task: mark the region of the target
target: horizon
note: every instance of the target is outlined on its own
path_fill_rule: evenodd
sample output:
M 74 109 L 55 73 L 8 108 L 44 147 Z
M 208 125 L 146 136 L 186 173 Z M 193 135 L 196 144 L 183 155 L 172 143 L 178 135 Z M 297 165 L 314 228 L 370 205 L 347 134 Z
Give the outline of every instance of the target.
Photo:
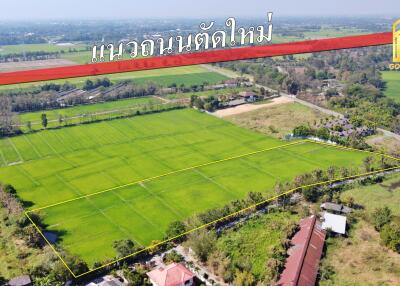
M 43 0 L 36 2 L 29 0 L 16 0 L 3 3 L 0 15 L 1 22 L 10 21 L 35 21 L 42 20 L 51 21 L 60 20 L 64 21 L 71 20 L 113 20 L 174 19 L 224 18 L 228 17 L 251 18 L 263 17 L 267 12 L 272 12 L 280 17 L 313 17 L 317 18 L 338 17 L 396 17 L 393 7 L 398 3 L 394 0 L 384 0 L 379 3 L 379 12 L 377 12 L 376 1 L 372 0 L 358 0 L 352 1 L 338 0 L 330 7 L 326 3 L 312 0 L 305 0 L 300 7 L 297 1 L 291 0 L 287 1 L 273 0 L 266 1 L 262 0 L 248 0 L 245 6 L 241 0 L 232 0 L 228 2 L 215 2 L 211 0 L 204 0 L 200 2 L 189 2 L 181 0 L 174 0 L 139 3 L 127 0 L 121 0 L 116 5 L 105 0 L 88 0 L 84 1 L 74 0 Z M 167 10 L 169 15 L 164 15 Z M 208 7 L 213 7 L 212 11 Z

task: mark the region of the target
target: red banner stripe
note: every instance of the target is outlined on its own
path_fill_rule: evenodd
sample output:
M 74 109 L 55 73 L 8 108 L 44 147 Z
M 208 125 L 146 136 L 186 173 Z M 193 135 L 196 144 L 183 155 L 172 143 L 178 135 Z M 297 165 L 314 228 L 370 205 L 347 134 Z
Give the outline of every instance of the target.
M 235 48 L 200 52 L 167 56 L 162 56 L 110 62 L 69 66 L 63 67 L 0 73 L 0 85 L 12 84 L 77 77 L 101 75 L 115 73 L 183 66 L 219 62 L 286 55 L 316 52 L 381 45 L 392 44 L 392 33 L 390 32 L 352 36 L 315 40 L 258 46 Z

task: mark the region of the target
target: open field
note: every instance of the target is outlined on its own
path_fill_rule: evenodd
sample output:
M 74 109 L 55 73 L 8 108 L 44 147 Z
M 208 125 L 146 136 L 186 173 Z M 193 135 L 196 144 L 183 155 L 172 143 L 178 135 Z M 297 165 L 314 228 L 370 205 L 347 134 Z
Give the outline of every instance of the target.
M 1 62 L 0 65 L 0 72 L 14 71 L 21 70 L 28 70 L 35 69 L 50 68 L 55 67 L 66 66 L 76 64 L 73 62 L 68 60 L 62 59 L 49 59 L 47 60 L 23 61 L 19 62 Z
M 289 146 L 284 146 L 285 142 L 243 129 L 209 115 L 192 110 L 181 110 L 156 114 L 41 132 L 0 140 L 1 163 L 0 181 L 13 184 L 17 188 L 19 197 L 33 204 L 32 208 L 44 207 L 106 190 L 102 193 L 40 210 L 48 230 L 63 233 L 59 241 L 63 248 L 80 256 L 90 264 L 116 256 L 111 244 L 116 239 L 131 238 L 139 245 L 148 246 L 153 240 L 162 239 L 167 226 L 173 221 L 182 219 L 214 207 L 219 207 L 233 200 L 243 198 L 249 191 L 262 192 L 267 195 L 273 195 L 273 187 L 276 181 L 289 181 L 297 175 L 319 168 L 327 168 L 331 165 L 357 167 L 368 154 L 307 142 L 294 142 Z M 209 163 L 234 156 L 242 157 L 215 163 Z
M 369 224 L 363 220 L 353 225 L 348 238 L 342 237 L 335 237 L 327 239 L 327 252 L 322 262 L 321 273 L 329 266 L 334 272 L 329 278 L 319 282 L 320 286 L 349 285 L 354 286 L 399 285 L 400 281 L 400 255 L 388 249 L 380 244 L 380 240 L 379 233 Z
M 108 77 L 112 82 L 116 82 L 124 80 L 132 80 L 137 83 L 153 82 L 163 86 L 167 86 L 175 82 L 178 86 L 182 84 L 188 86 L 196 84 L 200 84 L 207 82 L 210 84 L 216 83 L 228 78 L 216 73 L 210 72 L 202 66 L 187 66 L 185 67 L 180 67 L 154 70 L 119 73 L 97 76 L 100 78 Z M 8 85 L 0 86 L 0 90 L 24 89 L 42 85 L 46 83 L 64 84 L 67 80 L 70 83 L 74 84 L 78 87 L 82 87 L 85 81 L 89 79 L 94 80 L 98 77 L 90 77 L 85 77 L 47 81 L 31 83 L 25 83 L 13 85 Z
M 400 72 L 398 71 L 383 71 L 382 74 L 383 79 L 386 83 L 387 85 L 385 90 L 384 93 L 387 97 L 391 98 L 398 102 L 400 102 Z
M 373 146 L 384 153 L 393 155 L 396 157 L 400 157 L 400 141 L 396 138 L 383 135 L 378 133 L 378 134 L 370 136 L 366 138 L 366 142 L 372 146 Z
M 257 110 L 265 108 L 269 108 L 276 105 L 283 104 L 292 103 L 293 101 L 294 100 L 284 97 L 278 97 L 271 100 L 265 100 L 257 102 L 239 105 L 239 106 L 223 109 L 218 110 L 213 113 L 218 117 L 225 117 L 232 116 Z
M 272 258 L 272 251 L 274 247 L 278 247 L 281 243 L 282 234 L 285 228 L 291 223 L 297 223 L 300 218 L 296 215 L 287 212 L 282 212 L 278 213 L 270 213 L 265 215 L 254 217 L 239 227 L 227 231 L 217 239 L 217 249 L 229 257 L 232 265 L 251 265 L 251 272 L 257 279 L 262 280 L 265 275 L 266 269 L 266 264 L 269 258 Z
M 264 108 L 244 113 L 234 115 L 226 117 L 226 119 L 240 126 L 248 128 L 275 137 L 282 138 L 286 135 L 291 133 L 294 127 L 303 124 L 313 124 L 314 121 L 317 121 L 321 118 L 326 117 L 320 112 L 297 103 L 283 103 L 285 104 L 280 104 L 268 106 L 268 103 Z
M 345 200 L 350 197 L 353 197 L 355 202 L 365 207 L 366 211 L 372 213 L 374 209 L 386 206 L 390 208 L 393 214 L 400 217 L 400 174 L 397 173 L 390 176 L 389 179 L 385 180 L 381 183 L 368 186 L 361 186 L 345 191 L 340 197 Z
M 85 50 L 87 46 L 88 45 L 78 43 L 64 44 L 66 45 L 60 44 L 49 44 L 45 43 L 43 44 L 28 44 L 14 45 L 10 45 L 0 46 L 0 56 L 3 55 L 16 53 L 33 52 L 63 52 L 67 53 L 72 49 L 81 50 Z
M 319 39 L 324 38 L 341 37 L 353 35 L 359 35 L 368 33 L 368 31 L 360 29 L 353 28 L 339 27 L 335 28 L 326 26 L 317 31 L 308 31 L 304 32 L 304 35 L 306 39 Z

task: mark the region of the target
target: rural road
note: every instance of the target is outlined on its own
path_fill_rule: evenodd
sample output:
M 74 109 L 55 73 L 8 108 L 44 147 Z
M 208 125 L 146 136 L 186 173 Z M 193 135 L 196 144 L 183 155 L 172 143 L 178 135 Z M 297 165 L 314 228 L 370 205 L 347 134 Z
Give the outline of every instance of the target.
M 325 108 L 316 105 L 306 101 L 297 98 L 293 95 L 288 94 L 280 91 L 280 95 L 289 98 L 298 103 L 303 105 L 314 109 L 326 114 L 334 116 L 343 118 L 344 115 L 335 111 Z M 250 79 L 250 81 L 254 82 L 254 78 L 249 75 L 239 75 L 238 73 L 222 68 L 209 65 L 201 65 L 205 68 L 211 71 L 216 72 L 231 78 L 241 76 Z M 383 133 L 384 136 L 393 138 L 400 141 L 400 135 L 387 130 L 381 128 L 377 128 L 378 131 Z M 262 87 L 271 92 L 277 92 L 277 91 L 268 87 L 259 84 L 255 84 L 256 87 L 260 88 Z

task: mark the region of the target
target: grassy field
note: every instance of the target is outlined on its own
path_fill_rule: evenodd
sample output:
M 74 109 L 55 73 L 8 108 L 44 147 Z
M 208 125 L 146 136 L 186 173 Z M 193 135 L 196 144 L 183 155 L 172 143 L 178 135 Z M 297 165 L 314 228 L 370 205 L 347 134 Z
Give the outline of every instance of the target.
M 363 220 L 353 225 L 348 238 L 344 237 L 333 237 L 327 239 L 327 251 L 320 268 L 320 272 L 329 267 L 334 273 L 327 279 L 320 281 L 318 285 L 323 286 L 334 286 L 338 285 L 359 286 L 373 286 L 380 285 L 385 286 L 396 285 L 400 285 L 400 256 L 381 245 L 379 234 L 372 226 Z
M 111 81 L 116 82 L 124 80 L 132 80 L 137 83 L 153 82 L 160 85 L 165 86 L 175 83 L 178 85 L 184 84 L 188 86 L 196 84 L 200 84 L 207 82 L 210 84 L 216 83 L 226 79 L 226 77 L 217 73 L 210 72 L 206 69 L 200 66 L 188 66 L 184 67 L 180 67 L 143 71 L 110 74 L 97 77 L 100 78 L 108 77 Z M 33 88 L 33 87 L 42 85 L 46 83 L 51 83 L 62 84 L 67 81 L 74 84 L 78 87 L 82 87 L 85 81 L 89 79 L 93 80 L 97 78 L 92 76 L 90 77 L 85 77 L 47 81 L 31 83 L 25 83 L 13 85 L 8 85 L 0 86 L 0 91 L 4 90 L 21 89 Z
M 23 200 L 31 202 L 34 208 L 42 207 L 112 188 L 111 191 L 41 210 L 48 230 L 63 232 L 59 242 L 67 250 L 80 256 L 91 265 L 96 261 L 116 256 L 111 244 L 116 239 L 131 238 L 139 245 L 147 246 L 154 240 L 162 238 L 169 223 L 215 207 L 219 207 L 232 200 L 243 198 L 250 190 L 272 195 L 273 186 L 277 180 L 286 181 L 293 179 L 296 175 L 319 168 L 326 168 L 332 165 L 357 167 L 365 157 L 365 153 L 342 150 L 314 143 L 300 143 L 226 161 L 178 172 L 182 169 L 260 150 L 281 146 L 287 143 L 235 126 L 230 123 L 206 114 L 187 109 L 131 118 L 47 131 L 0 140 L 0 181 L 13 184 Z M 121 187 L 144 179 L 148 180 Z M 176 173 L 154 178 L 172 172 Z
M 267 259 L 271 258 L 272 249 L 275 247 L 280 245 L 283 231 L 290 222 L 298 222 L 299 218 L 298 217 L 287 212 L 280 213 L 272 213 L 258 217 L 253 218 L 237 229 L 228 231 L 218 238 L 217 249 L 230 258 L 232 265 L 251 265 L 252 273 L 257 279 L 261 280 L 265 275 Z
M 336 28 L 328 27 L 322 27 L 320 30 L 316 31 L 310 31 L 304 32 L 304 35 L 306 39 L 317 39 L 324 38 L 341 37 L 353 35 L 358 35 L 368 33 L 367 31 L 360 29 L 341 27 Z
M 323 114 L 313 109 L 297 103 L 287 103 L 283 104 L 275 105 L 253 111 L 227 117 L 226 119 L 240 126 L 248 128 L 275 137 L 282 138 L 293 131 L 293 128 L 301 124 L 312 124 L 315 120 L 318 122 L 320 118 L 326 117 Z
M 382 74 L 383 79 L 386 83 L 387 85 L 384 93 L 387 97 L 391 98 L 400 103 L 400 72 L 398 71 L 383 71 Z
M 0 46 L 0 56 L 3 55 L 16 53 L 31 52 L 63 52 L 68 53 L 70 49 L 83 50 L 85 49 L 87 45 L 78 43 L 78 44 L 67 45 L 47 44 L 30 44 L 12 45 Z
M 359 217 L 357 222 L 351 226 L 348 238 L 341 237 L 329 238 L 327 241 L 327 251 L 322 263 L 323 268 L 329 267 L 333 269 L 334 273 L 327 279 L 320 281 L 320 286 L 343 285 L 399 285 L 400 281 L 400 255 L 393 252 L 382 246 L 379 234 L 370 223 L 366 222 L 363 217 Z M 354 198 L 355 203 L 360 204 L 364 207 L 366 212 L 370 215 L 377 208 L 386 206 L 390 208 L 394 216 L 400 216 L 400 173 L 390 175 L 381 183 L 368 186 L 359 186 L 346 191 L 341 195 L 341 199 L 346 200 L 350 197 Z
M 368 212 L 372 212 L 376 208 L 387 206 L 391 209 L 394 215 L 400 216 L 400 174 L 395 174 L 390 176 L 388 180 L 386 180 L 380 184 L 376 184 L 374 185 L 357 187 L 344 192 L 341 196 L 342 199 L 346 199 L 349 197 L 353 197 L 356 203 L 363 205 Z

